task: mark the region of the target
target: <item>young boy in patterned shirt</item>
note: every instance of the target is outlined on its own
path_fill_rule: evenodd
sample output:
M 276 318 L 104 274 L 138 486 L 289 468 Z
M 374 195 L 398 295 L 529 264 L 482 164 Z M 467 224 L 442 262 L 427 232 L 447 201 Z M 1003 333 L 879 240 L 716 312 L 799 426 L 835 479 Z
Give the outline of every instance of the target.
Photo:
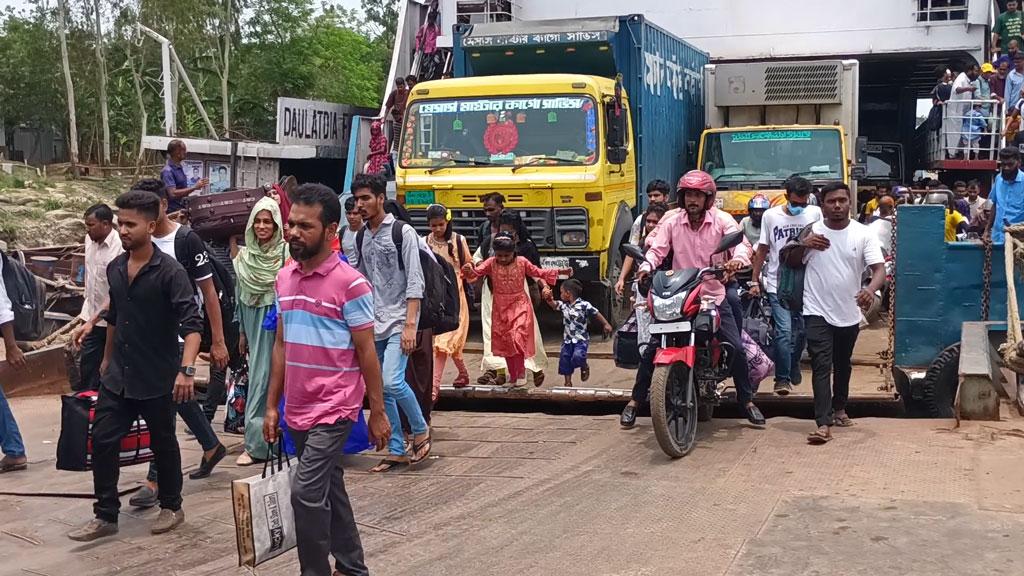
M 555 302 L 550 288 L 544 291 L 545 300 L 555 310 L 562 312 L 564 325 L 564 338 L 559 360 L 558 373 L 565 376 L 565 387 L 572 387 L 572 375 L 576 369 L 580 369 L 582 381 L 587 381 L 590 374 L 587 357 L 589 343 L 588 322 L 591 318 L 596 318 L 602 325 L 605 338 L 611 335 L 613 328 L 594 306 L 580 297 L 583 290 L 582 282 L 575 279 L 569 279 L 560 284 L 560 302 Z

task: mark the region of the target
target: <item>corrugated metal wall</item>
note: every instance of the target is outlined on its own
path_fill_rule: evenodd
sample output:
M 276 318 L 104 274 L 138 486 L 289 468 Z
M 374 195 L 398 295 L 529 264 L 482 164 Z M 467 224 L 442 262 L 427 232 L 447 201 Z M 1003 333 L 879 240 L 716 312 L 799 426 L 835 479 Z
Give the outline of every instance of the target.
M 631 100 L 637 137 L 638 192 L 642 192 L 650 179 L 661 178 L 673 184 L 685 171 L 695 167 L 697 141 L 703 128 L 704 114 L 702 79 L 703 66 L 708 62 L 708 55 L 673 36 L 640 15 L 622 17 L 615 50 L 617 62 L 623 75 L 623 82 Z M 646 198 L 640 193 L 641 204 L 646 205 Z

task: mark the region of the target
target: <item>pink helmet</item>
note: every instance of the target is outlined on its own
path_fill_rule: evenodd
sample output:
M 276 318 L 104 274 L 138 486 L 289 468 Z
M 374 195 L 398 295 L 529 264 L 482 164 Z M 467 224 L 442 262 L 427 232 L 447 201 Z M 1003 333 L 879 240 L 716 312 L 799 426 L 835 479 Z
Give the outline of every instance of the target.
M 683 175 L 678 182 L 677 186 L 678 200 L 682 206 L 682 196 L 686 190 L 699 190 L 704 192 L 707 197 L 706 207 L 709 208 L 713 205 L 717 190 L 715 182 L 712 176 L 706 172 L 699 170 L 691 170 Z

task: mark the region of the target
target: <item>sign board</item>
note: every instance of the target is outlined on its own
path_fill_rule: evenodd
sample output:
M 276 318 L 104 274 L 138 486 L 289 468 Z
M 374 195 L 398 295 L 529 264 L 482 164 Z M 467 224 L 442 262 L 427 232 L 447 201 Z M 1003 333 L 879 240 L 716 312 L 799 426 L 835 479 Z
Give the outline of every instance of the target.
M 589 31 L 556 32 L 542 33 L 500 34 L 485 36 L 467 36 L 463 38 L 462 43 L 463 47 L 497 47 L 534 45 L 565 44 L 587 42 L 607 42 L 609 38 L 609 32 L 605 30 Z
M 281 144 L 322 146 L 343 148 L 348 145 L 352 116 L 360 113 L 361 109 L 350 105 L 283 97 L 278 97 L 276 139 Z

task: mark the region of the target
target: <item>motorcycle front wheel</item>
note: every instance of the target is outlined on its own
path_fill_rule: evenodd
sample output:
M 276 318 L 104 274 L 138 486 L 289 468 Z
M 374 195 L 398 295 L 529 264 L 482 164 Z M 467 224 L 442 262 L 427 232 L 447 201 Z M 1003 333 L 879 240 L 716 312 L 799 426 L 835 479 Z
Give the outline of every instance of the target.
M 653 375 L 650 395 L 652 420 L 656 438 L 661 449 L 672 458 L 680 458 L 686 456 L 694 448 L 698 414 L 698 403 L 690 368 L 682 363 L 676 363 L 669 366 L 656 366 Z

